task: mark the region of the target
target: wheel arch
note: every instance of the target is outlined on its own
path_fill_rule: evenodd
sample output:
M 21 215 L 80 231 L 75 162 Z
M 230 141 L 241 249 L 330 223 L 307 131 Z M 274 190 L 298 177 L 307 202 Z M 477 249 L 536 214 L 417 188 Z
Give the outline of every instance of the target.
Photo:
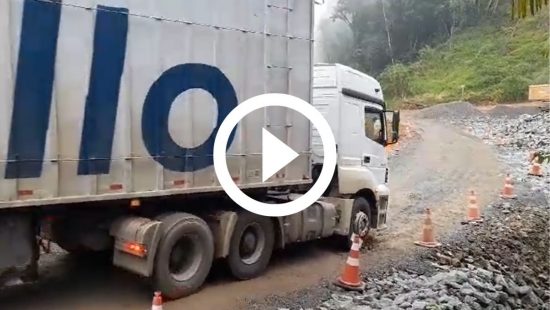
M 378 212 L 377 201 L 375 193 L 370 189 L 366 188 L 360 190 L 352 197 L 354 198 L 358 197 L 362 197 L 366 199 L 368 201 L 371 213 L 370 223 L 372 228 L 377 228 L 378 224 Z

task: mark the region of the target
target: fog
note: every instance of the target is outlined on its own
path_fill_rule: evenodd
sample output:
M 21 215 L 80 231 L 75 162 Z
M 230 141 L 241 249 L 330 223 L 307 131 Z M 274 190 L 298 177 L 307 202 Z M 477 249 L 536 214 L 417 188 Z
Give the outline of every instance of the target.
M 321 5 L 322 4 L 315 5 L 315 30 L 314 37 L 315 41 L 314 48 L 314 62 L 320 62 L 324 61 L 324 54 L 322 50 L 322 46 L 319 42 L 323 39 L 321 33 L 319 30 L 319 26 L 321 21 L 325 19 L 329 19 L 335 6 L 336 6 L 339 0 L 324 0 L 325 3 Z

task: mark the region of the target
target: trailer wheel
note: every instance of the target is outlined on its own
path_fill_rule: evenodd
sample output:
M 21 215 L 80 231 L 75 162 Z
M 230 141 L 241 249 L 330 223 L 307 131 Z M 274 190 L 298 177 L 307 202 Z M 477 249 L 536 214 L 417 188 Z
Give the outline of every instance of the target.
M 205 221 L 193 215 L 185 213 L 174 213 L 162 218 L 162 235 L 155 259 L 153 280 L 155 289 L 162 292 L 163 295 L 172 299 L 180 298 L 191 294 L 197 291 L 204 282 L 210 270 L 214 255 L 214 244 L 212 232 Z
M 253 278 L 261 274 L 266 268 L 269 262 L 274 248 L 275 234 L 273 224 L 270 218 L 250 213 L 240 213 L 235 228 L 232 235 L 227 263 L 231 272 L 237 279 L 244 280 Z

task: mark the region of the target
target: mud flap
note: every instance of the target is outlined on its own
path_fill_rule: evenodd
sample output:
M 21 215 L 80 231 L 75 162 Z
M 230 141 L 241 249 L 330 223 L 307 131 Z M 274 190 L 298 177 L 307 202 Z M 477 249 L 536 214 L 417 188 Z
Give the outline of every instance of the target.
M 238 217 L 237 212 L 227 211 L 221 211 L 213 215 L 208 217 L 206 221 L 210 228 L 213 234 L 215 246 L 215 258 L 222 258 L 227 257 L 229 253 L 229 249 L 234 228 L 236 224 Z
M 115 221 L 111 226 L 110 233 L 115 239 L 113 259 L 113 265 L 117 266 L 143 276 L 148 277 L 152 275 L 155 255 L 159 241 L 161 236 L 160 231 L 161 222 L 139 217 L 125 217 Z M 138 246 L 142 252 L 142 256 L 132 252 L 131 246 Z

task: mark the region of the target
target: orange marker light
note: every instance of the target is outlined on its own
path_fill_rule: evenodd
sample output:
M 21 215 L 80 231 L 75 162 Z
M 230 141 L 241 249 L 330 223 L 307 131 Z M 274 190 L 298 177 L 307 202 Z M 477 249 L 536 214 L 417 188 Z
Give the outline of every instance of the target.
M 135 209 L 135 208 L 139 208 L 141 205 L 141 203 L 139 199 L 132 199 L 130 202 L 130 208 Z
M 133 255 L 144 258 L 147 254 L 147 250 L 145 245 L 137 243 L 129 242 L 125 243 L 122 249 L 122 250 L 127 253 Z

